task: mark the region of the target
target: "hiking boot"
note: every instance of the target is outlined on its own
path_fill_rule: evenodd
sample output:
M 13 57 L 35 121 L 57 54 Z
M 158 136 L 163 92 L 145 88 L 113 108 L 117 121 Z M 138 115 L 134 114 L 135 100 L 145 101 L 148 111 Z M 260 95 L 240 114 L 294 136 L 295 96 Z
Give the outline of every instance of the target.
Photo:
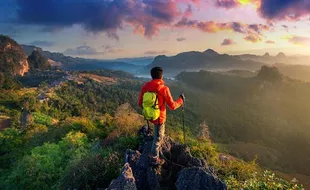
M 151 161 L 150 164 L 154 166 L 159 166 L 164 164 L 166 162 L 164 160 L 159 158 L 160 157 L 150 157 Z

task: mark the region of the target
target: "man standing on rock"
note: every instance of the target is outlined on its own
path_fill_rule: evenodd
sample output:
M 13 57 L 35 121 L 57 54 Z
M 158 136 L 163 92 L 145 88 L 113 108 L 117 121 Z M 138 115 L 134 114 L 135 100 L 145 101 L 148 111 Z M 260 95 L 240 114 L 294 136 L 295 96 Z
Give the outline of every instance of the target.
M 161 147 L 161 144 L 163 141 L 165 129 L 166 113 L 166 103 L 171 110 L 175 110 L 183 104 L 185 99 L 184 94 L 181 94 L 178 99 L 174 101 L 171 95 L 169 88 L 165 84 L 163 80 L 163 69 L 160 67 L 155 67 L 151 69 L 151 74 L 152 80 L 144 84 L 141 90 L 138 103 L 142 110 L 145 119 L 153 123 L 154 125 L 154 134 L 152 147 L 151 152 L 151 163 L 154 165 L 158 165 L 161 163 L 161 159 L 159 157 L 159 151 Z

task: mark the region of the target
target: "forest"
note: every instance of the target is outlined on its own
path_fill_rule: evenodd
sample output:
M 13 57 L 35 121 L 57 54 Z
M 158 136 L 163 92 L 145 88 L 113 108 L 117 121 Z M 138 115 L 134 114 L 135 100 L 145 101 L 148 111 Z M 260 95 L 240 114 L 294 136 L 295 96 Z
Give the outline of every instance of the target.
M 37 98 L 38 94 L 46 91 L 46 86 L 42 85 L 37 88 L 28 88 L 12 90 L 1 90 L 0 100 L 0 113 L 11 118 L 10 126 L 1 130 L 0 135 L 1 189 L 21 189 L 25 187 L 32 189 L 84 189 L 105 188 L 110 184 L 111 180 L 117 177 L 123 164 L 123 154 L 127 148 L 136 149 L 140 141 L 137 132 L 145 122 L 139 114 L 140 110 L 137 105 L 137 97 L 143 81 L 139 80 L 123 74 L 107 71 L 96 71 L 95 74 L 118 79 L 116 84 L 104 84 L 91 79 L 85 80 L 82 84 L 75 81 L 68 81 L 49 92 L 48 99 L 41 101 Z M 207 160 L 209 165 L 215 168 L 220 178 L 225 181 L 229 188 L 243 188 L 254 189 L 266 187 L 273 189 L 281 188 L 288 189 L 301 189 L 302 187 L 296 180 L 287 181 L 276 175 L 271 171 L 260 168 L 255 159 L 249 162 L 235 158 L 225 162 L 219 161 L 222 150 L 215 142 L 219 142 L 228 137 L 231 124 L 227 126 L 227 132 L 223 125 L 218 118 L 218 124 L 212 122 L 212 115 L 205 119 L 203 114 L 208 112 L 199 112 L 202 107 L 195 110 L 191 107 L 196 103 L 192 98 L 193 94 L 188 93 L 188 104 L 186 108 L 186 119 L 187 139 L 186 143 L 191 149 L 193 155 Z M 169 113 L 167 124 L 167 134 L 180 143 L 184 143 L 181 124 L 181 110 Z M 202 129 L 198 119 L 204 118 L 209 126 L 212 139 L 198 135 Z M 184 90 L 181 85 L 177 85 L 171 81 L 167 81 L 175 97 L 180 91 Z M 241 140 L 235 133 L 231 133 L 228 141 Z M 73 76 L 81 75 L 78 71 Z M 215 125 L 218 130 L 213 129 Z M 22 124 L 26 120 L 26 125 Z

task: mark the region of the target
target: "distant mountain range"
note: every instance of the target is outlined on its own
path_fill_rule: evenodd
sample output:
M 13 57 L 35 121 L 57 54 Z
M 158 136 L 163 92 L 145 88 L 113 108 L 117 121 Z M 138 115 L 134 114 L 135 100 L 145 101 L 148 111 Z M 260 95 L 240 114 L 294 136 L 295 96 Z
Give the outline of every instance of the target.
M 164 55 L 157 56 L 152 63 L 144 68 L 145 72 L 151 68 L 155 66 L 159 66 L 163 67 L 167 75 L 174 76 L 183 71 L 197 71 L 202 69 L 207 70 L 217 71 L 238 70 L 242 70 L 255 71 L 259 70 L 262 65 L 272 65 L 276 64 L 278 67 L 282 67 L 287 66 L 291 64 L 297 64 L 310 65 L 310 56 L 287 56 L 281 52 L 276 56 L 272 56 L 268 53 L 266 53 L 262 56 L 249 54 L 237 55 L 220 54 L 215 51 L 211 49 L 209 49 L 203 52 L 194 51 L 181 53 L 174 56 L 169 57 Z
M 13 50 L 16 51 L 16 56 L 23 59 L 13 63 L 14 67 L 12 67 L 6 62 L 0 63 L 2 70 L 11 69 L 16 74 L 18 73 L 22 75 L 25 71 L 27 73 L 28 65 L 26 62 L 26 55 L 30 56 L 33 51 L 37 50 L 41 55 L 47 59 L 50 65 L 65 70 L 96 70 L 100 69 L 121 70 L 135 74 L 148 75 L 151 68 L 156 66 L 160 66 L 164 68 L 166 77 L 173 77 L 183 71 L 198 71 L 202 69 L 204 70 L 219 71 L 240 70 L 255 71 L 259 70 L 262 65 L 274 65 L 285 75 L 301 80 L 310 81 L 310 77 L 308 77 L 310 70 L 310 56 L 287 56 L 282 52 L 275 56 L 271 56 L 268 52 L 261 56 L 249 54 L 235 55 L 221 54 L 211 49 L 208 49 L 203 52 L 193 51 L 180 53 L 174 56 L 159 55 L 159 56 L 154 57 L 121 58 L 113 60 L 102 60 L 70 57 L 60 53 L 45 51 L 42 48 L 31 45 L 19 45 L 12 39 L 6 36 L 2 36 L 2 41 L 0 47 L 2 52 L 10 50 L 9 49 L 6 43 L 13 44 Z M 9 53 L 3 53 L 2 56 L 4 60 L 9 60 L 14 61 L 13 59 L 4 57 L 15 54 Z
M 140 67 L 140 66 L 122 61 L 112 60 L 103 60 L 91 59 L 79 58 L 75 58 L 68 56 L 63 55 L 65 54 L 59 53 L 55 53 L 47 51 L 43 51 L 42 48 L 30 45 L 21 45 L 21 46 L 26 54 L 29 55 L 34 51 L 32 50 L 37 50 L 41 52 L 42 55 L 48 59 L 50 63 L 61 68 L 61 69 L 68 70 L 91 70 L 104 69 L 119 70 L 123 70 L 128 72 L 135 73 Z
M 169 75 L 177 75 L 179 72 L 187 70 L 198 70 L 202 69 L 209 70 L 224 70 L 239 69 L 252 70 L 250 71 L 258 70 L 264 63 L 247 59 L 249 60 L 243 60 L 240 58 L 226 54 L 220 54 L 211 49 L 209 49 L 203 52 L 194 51 L 181 53 L 175 56 L 169 57 L 162 55 L 155 57 L 154 61 L 144 69 L 148 70 L 155 66 L 160 66 L 164 68 Z
M 115 60 L 118 61 L 119 61 L 128 63 L 141 66 L 145 66 L 151 64 L 154 59 L 154 57 L 137 57 L 135 58 L 120 58 Z

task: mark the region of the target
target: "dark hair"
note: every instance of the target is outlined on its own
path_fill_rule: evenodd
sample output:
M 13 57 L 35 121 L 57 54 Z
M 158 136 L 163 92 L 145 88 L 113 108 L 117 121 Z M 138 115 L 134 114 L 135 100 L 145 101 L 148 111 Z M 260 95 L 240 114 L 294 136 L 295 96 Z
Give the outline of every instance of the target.
M 153 68 L 152 68 L 150 73 L 151 73 L 152 80 L 153 79 L 162 79 L 163 73 L 163 69 L 160 67 L 155 67 Z

